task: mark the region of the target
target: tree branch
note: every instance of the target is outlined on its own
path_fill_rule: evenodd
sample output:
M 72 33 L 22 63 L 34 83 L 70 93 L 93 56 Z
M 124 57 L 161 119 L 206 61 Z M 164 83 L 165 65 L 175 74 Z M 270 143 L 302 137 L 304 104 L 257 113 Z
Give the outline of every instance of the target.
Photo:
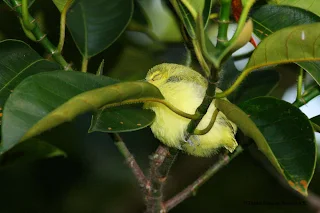
M 167 212 L 176 206 L 189 197 L 201 186 L 206 182 L 215 174 L 219 171 L 238 155 L 243 152 L 243 148 L 241 146 L 237 146 L 239 147 L 235 150 L 235 152 L 229 155 L 224 155 L 214 164 L 201 176 L 193 183 L 176 195 L 175 196 L 164 203 L 164 207 Z
M 178 149 L 169 149 L 169 147 L 160 145 L 155 152 L 151 157 L 149 180 L 146 189 L 146 200 L 147 208 L 146 213 L 162 213 L 166 211 L 163 205 L 163 186 L 166 181 L 169 171 L 178 154 Z
M 123 141 L 119 134 L 115 134 L 112 134 L 114 142 L 120 152 L 124 157 L 126 160 L 126 162 L 138 181 L 141 188 L 145 188 L 147 183 L 146 177 L 145 176 L 139 165 L 137 163 L 134 157 L 130 152 Z

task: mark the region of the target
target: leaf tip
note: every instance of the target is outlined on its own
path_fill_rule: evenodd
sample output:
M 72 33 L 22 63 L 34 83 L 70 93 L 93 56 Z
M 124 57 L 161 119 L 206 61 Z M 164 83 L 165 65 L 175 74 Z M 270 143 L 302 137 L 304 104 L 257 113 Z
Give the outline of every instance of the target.
M 305 180 L 301 180 L 300 182 L 296 182 L 294 183 L 293 181 L 289 180 L 288 183 L 293 189 L 297 191 L 304 196 L 308 196 L 308 182 Z

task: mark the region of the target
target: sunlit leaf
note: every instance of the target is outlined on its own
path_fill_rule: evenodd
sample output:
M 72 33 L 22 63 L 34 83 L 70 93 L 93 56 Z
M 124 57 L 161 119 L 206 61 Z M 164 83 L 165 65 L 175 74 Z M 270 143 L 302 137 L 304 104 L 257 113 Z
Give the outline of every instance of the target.
M 279 64 L 291 63 L 296 62 L 320 61 L 320 51 L 318 51 L 320 44 L 320 40 L 318 39 L 320 36 L 320 23 L 315 23 L 313 24 L 301 25 L 293 27 L 289 27 L 278 31 L 264 39 L 258 46 L 251 56 L 249 61 L 244 72 L 246 74 L 250 73 L 253 70 L 259 69 L 263 67 L 272 66 Z M 316 76 L 319 74 L 315 73 L 317 74 L 312 74 L 312 76 Z M 319 69 L 314 71 L 319 73 Z M 310 74 L 312 72 L 309 70 Z
M 266 37 L 279 30 L 287 27 L 305 24 L 320 22 L 320 17 L 317 16 L 303 9 L 285 6 L 266 5 L 258 9 L 252 16 L 252 18 L 255 24 L 255 28 L 254 29 L 256 34 L 260 39 L 264 39 Z M 307 61 L 309 62 L 298 62 L 297 64 L 308 72 L 315 80 L 320 85 L 320 61 L 311 61 L 313 62 Z

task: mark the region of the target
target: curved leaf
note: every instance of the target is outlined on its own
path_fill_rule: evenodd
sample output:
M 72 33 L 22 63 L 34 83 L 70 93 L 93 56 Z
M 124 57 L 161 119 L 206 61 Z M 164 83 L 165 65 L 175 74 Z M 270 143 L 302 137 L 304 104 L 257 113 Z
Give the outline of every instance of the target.
M 27 77 L 41 72 L 57 70 L 61 68 L 59 65 L 43 59 L 29 46 L 25 43 L 21 41 L 13 40 L 7 40 L 0 42 L 0 74 L 1 72 L 0 81 L 0 107 L 2 108 L 6 100 L 12 91 L 21 81 Z
M 287 5 L 296 7 L 304 9 L 308 11 L 312 12 L 317 15 L 320 16 L 320 1 L 316 0 L 300 0 L 296 1 L 290 0 L 270 0 L 268 1 L 274 4 L 281 5 Z
M 2 128 L 3 140 L 2 147 L 5 152 L 20 141 L 25 140 L 41 133 L 60 124 L 71 120 L 77 116 L 86 112 L 97 110 L 105 105 L 131 99 L 138 101 L 142 98 L 151 97 L 155 97 L 162 98 L 162 95 L 156 87 L 146 82 L 135 82 L 119 83 L 115 80 L 104 76 L 98 76 L 84 73 L 74 72 L 57 71 L 55 72 L 43 73 L 31 76 L 18 85 L 6 102 L 3 113 L 3 123 Z M 138 121 L 132 120 L 136 128 Z M 103 87 L 107 85 L 111 86 Z
M 279 64 L 298 62 L 315 61 L 320 61 L 320 51 L 317 50 L 320 44 L 320 23 L 315 23 L 313 24 L 301 25 L 293 27 L 286 28 L 278 31 L 264 39 L 258 46 L 251 56 L 249 61 L 244 72 L 248 73 L 253 70 L 268 66 L 271 66 Z
M 279 30 L 284 28 L 289 27 L 320 22 L 320 17 L 317 16 L 305 10 L 298 8 L 287 6 L 265 5 L 254 11 L 251 17 L 253 21 L 254 25 L 254 32 L 261 40 Z
M 199 14 L 202 14 L 203 25 L 204 27 L 205 28 L 209 18 L 211 12 L 212 0 L 181 0 L 173 2 L 174 6 L 176 4 L 177 9 L 179 8 L 178 12 L 179 11 L 181 18 L 181 19 L 187 30 L 190 37 L 192 38 L 196 38 L 196 21 Z
M 126 106 L 115 107 L 117 108 L 102 109 L 95 113 L 92 119 L 91 125 L 88 132 L 100 131 L 101 132 L 124 132 L 138 130 L 146 127 L 150 125 L 154 121 L 155 115 L 153 111 L 149 110 L 145 110 L 141 111 L 142 107 L 137 107 L 125 105 Z M 133 122 L 137 120 L 139 122 Z
M 241 104 L 239 108 L 229 102 L 219 99 L 216 102 L 217 107 L 232 121 L 242 130 L 244 134 L 253 139 L 262 153 L 264 153 L 269 160 L 278 171 L 281 174 L 285 177 L 291 187 L 304 195 L 307 195 L 307 188 L 310 182 L 314 172 L 316 160 L 316 149 L 314 135 L 312 127 L 308 119 L 299 109 L 284 101 L 268 97 L 259 97 L 247 101 Z
M 132 16 L 133 10 L 133 0 L 119 0 L 115 1 L 101 0 L 77 0 L 69 10 L 67 18 L 67 23 L 72 36 L 81 54 L 87 58 L 94 56 L 108 47 L 123 33 Z
M 282 6 L 266 5 L 258 9 L 252 16 L 253 20 L 255 24 L 255 32 L 257 36 L 261 39 L 263 39 L 269 35 L 276 31 L 287 27 L 318 22 L 320 22 L 320 17 L 317 16 L 309 12 L 299 8 L 290 7 L 286 6 Z M 311 62 L 303 62 L 295 63 L 304 69 L 314 78 L 316 82 L 320 85 L 320 61 L 315 61 Z

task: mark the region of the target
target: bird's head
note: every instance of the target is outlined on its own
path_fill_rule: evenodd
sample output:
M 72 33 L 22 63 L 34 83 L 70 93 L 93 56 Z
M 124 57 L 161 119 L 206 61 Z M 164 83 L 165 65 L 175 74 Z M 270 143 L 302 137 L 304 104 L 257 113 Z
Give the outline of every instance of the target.
M 166 63 L 164 63 L 153 67 L 149 71 L 146 76 L 146 80 L 150 83 L 155 85 L 156 86 L 161 89 L 162 86 L 167 83 L 178 83 L 187 82 L 191 83 L 199 84 L 203 86 L 206 86 L 207 84 L 206 80 L 197 72 L 193 70 L 192 69 L 182 65 Z

